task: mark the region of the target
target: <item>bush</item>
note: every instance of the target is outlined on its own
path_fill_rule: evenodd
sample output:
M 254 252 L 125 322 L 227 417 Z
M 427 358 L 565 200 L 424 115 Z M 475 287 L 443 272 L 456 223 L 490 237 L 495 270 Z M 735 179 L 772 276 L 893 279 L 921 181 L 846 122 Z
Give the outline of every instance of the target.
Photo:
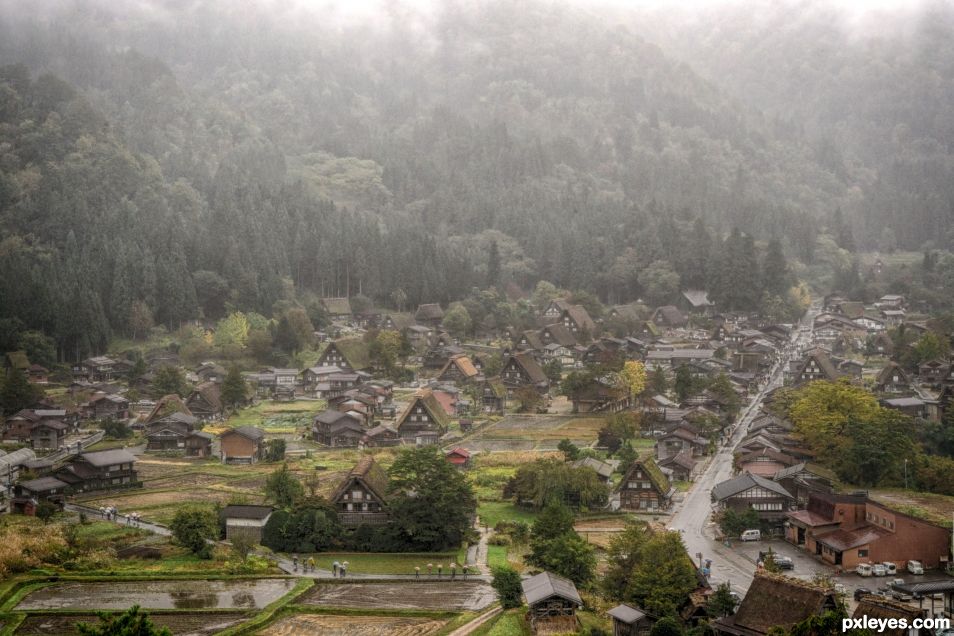
M 508 566 L 493 567 L 493 575 L 492 586 L 498 594 L 501 605 L 504 609 L 516 608 L 522 606 L 522 588 L 520 575 L 512 568 Z

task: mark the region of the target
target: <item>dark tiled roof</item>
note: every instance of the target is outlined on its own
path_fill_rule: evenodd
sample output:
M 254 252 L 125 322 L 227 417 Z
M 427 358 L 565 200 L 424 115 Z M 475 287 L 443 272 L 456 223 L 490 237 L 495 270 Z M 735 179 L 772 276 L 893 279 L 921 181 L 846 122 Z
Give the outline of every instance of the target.
M 124 449 L 115 449 L 93 452 L 82 453 L 80 457 L 91 465 L 99 467 L 127 463 L 132 463 L 136 461 L 136 457 L 130 452 Z
M 225 518 L 261 520 L 267 518 L 274 510 L 272 506 L 262 505 L 228 505 L 223 509 L 222 513 Z
M 264 431 L 256 427 L 248 426 L 239 426 L 221 433 L 219 437 L 223 437 L 229 434 L 238 434 L 251 440 L 256 441 L 263 439 L 265 435 Z
M 750 630 L 760 633 L 766 633 L 773 627 L 780 627 L 787 630 L 797 623 L 813 615 L 821 614 L 826 608 L 835 606 L 833 591 L 802 580 L 766 573 L 757 573 L 736 614 L 726 621 L 733 626 Z
M 787 498 L 792 498 L 792 495 L 779 484 L 775 482 L 753 474 L 746 473 L 736 477 L 722 482 L 713 487 L 712 492 L 713 497 L 717 500 L 721 500 L 736 495 L 749 489 L 758 486 Z
M 625 624 L 630 625 L 635 623 L 644 618 L 646 614 L 640 610 L 624 604 L 621 604 L 607 611 L 610 616 Z
M 338 501 L 354 481 L 358 481 L 368 488 L 381 502 L 385 502 L 388 488 L 388 478 L 384 470 L 374 460 L 372 456 L 365 454 L 338 486 L 331 498 L 332 503 Z

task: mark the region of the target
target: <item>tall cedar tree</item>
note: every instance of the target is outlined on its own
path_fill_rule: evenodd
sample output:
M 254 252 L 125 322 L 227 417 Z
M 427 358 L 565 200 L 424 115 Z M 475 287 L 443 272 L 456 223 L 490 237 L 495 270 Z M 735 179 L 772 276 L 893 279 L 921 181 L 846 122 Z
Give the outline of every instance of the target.
M 472 517 L 476 510 L 476 499 L 470 484 L 461 471 L 452 465 L 435 446 L 401 451 L 389 470 L 389 506 L 394 527 L 409 548 L 422 551 L 443 550 L 459 546 L 470 526 Z
M 247 388 L 244 377 L 238 367 L 233 365 L 229 369 L 222 383 L 221 396 L 222 403 L 228 408 L 235 408 L 244 403 L 247 397 Z

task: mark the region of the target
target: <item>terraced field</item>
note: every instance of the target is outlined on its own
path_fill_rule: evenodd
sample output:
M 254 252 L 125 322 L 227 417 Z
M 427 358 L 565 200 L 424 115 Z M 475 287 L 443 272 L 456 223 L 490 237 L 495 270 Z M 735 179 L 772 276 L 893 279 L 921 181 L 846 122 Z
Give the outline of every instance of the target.
M 495 592 L 488 584 L 481 582 L 466 582 L 418 583 L 409 581 L 397 583 L 367 583 L 318 585 L 299 601 L 303 605 L 368 609 L 472 610 L 480 610 L 490 605 L 496 598 Z
M 363 616 L 299 615 L 282 619 L 259 633 L 263 636 L 297 636 L 303 634 L 321 634 L 325 636 L 426 636 L 436 633 L 445 625 L 447 621 L 427 618 L 418 618 Z

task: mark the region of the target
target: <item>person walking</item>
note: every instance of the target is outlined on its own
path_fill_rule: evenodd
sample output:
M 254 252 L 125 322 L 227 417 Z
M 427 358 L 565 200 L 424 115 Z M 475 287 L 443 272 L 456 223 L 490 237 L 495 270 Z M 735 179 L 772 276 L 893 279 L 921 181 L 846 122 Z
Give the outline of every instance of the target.
M 341 564 L 340 571 L 340 578 L 344 579 L 346 577 L 348 562 L 346 561 Z
M 313 557 L 309 557 L 308 562 L 308 566 L 311 572 L 314 573 L 315 569 L 315 561 Z
M 451 562 L 449 566 L 451 575 L 451 579 L 453 580 L 455 579 L 456 569 L 456 564 L 455 562 Z
M 438 579 L 440 579 L 442 574 L 442 564 L 438 563 L 440 564 L 437 564 L 437 575 Z
M 339 562 L 338 561 L 334 561 L 332 565 L 332 569 L 333 577 L 337 578 L 338 573 L 340 566 Z
M 415 566 L 414 571 L 415 569 L 415 577 L 416 579 L 420 579 L 420 568 L 419 566 Z
M 432 563 L 428 563 L 427 566 L 428 574 L 429 576 L 433 574 L 433 565 Z

